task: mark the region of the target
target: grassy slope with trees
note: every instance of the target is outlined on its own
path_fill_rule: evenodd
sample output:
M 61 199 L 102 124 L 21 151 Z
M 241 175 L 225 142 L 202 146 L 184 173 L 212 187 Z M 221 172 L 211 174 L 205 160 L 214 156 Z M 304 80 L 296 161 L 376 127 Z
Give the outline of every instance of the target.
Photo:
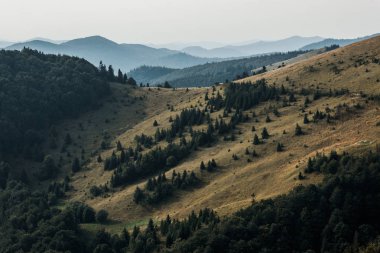
M 192 212 L 182 221 L 168 216 L 157 226 L 150 219 L 144 231 L 137 227 L 130 231 L 124 230 L 118 234 L 111 234 L 103 230 L 91 234 L 81 228 L 83 224 L 106 221 L 108 213 L 100 209 L 102 201 L 111 209 L 120 192 L 111 192 L 111 198 L 106 197 L 94 199 L 98 212 L 85 204 L 69 203 L 60 210 L 52 206 L 57 203 L 51 195 L 59 196 L 61 191 L 72 191 L 75 196 L 78 181 L 93 180 L 88 186 L 97 181 L 96 168 L 80 171 L 73 181 L 69 178 L 61 184 L 52 184 L 47 191 L 33 191 L 27 186 L 4 177 L 9 167 L 2 162 L 0 170 L 1 237 L 0 248 L 2 252 L 42 252 L 47 251 L 66 252 L 153 252 L 161 249 L 165 251 L 184 252 L 204 251 L 209 252 L 290 252 L 341 252 L 345 250 L 357 251 L 379 235 L 380 228 L 377 214 L 380 208 L 376 203 L 380 190 L 377 183 L 380 169 L 379 150 L 368 155 L 368 148 L 374 146 L 367 144 L 364 154 L 358 156 L 331 152 L 330 156 L 318 155 L 301 168 L 292 169 L 292 174 L 285 175 L 284 182 L 296 172 L 303 171 L 293 183 L 303 182 L 319 173 L 326 175 L 323 184 L 319 186 L 298 187 L 284 196 L 258 202 L 253 194 L 251 198 L 253 204 L 221 220 L 211 209 L 201 209 L 198 214 Z M 218 141 L 224 140 L 223 148 L 232 148 L 231 153 L 220 153 L 224 156 L 218 158 L 218 170 L 212 173 L 204 173 L 199 180 L 214 180 L 220 175 L 233 179 L 232 186 L 237 183 L 239 195 L 246 193 L 239 178 L 249 178 L 253 169 L 261 171 L 264 160 L 268 168 L 274 164 L 266 158 L 267 154 L 274 154 L 275 159 L 285 164 L 306 157 L 323 147 L 332 148 L 338 140 L 342 148 L 359 145 L 356 140 L 364 136 L 377 140 L 379 122 L 375 123 L 376 97 L 366 98 L 366 94 L 354 99 L 345 95 L 347 90 L 321 89 L 295 89 L 289 81 L 282 82 L 291 92 L 285 92 L 281 85 L 274 89 L 275 84 L 264 85 L 260 79 L 256 84 L 231 84 L 225 88 L 225 98 L 219 98 L 215 87 L 210 94 L 206 89 L 191 91 L 170 91 L 170 96 L 186 93 L 193 95 L 193 99 L 186 97 L 176 105 L 176 109 L 195 101 L 198 108 L 207 108 L 211 115 L 206 125 L 194 126 L 196 132 L 208 131 L 210 120 L 221 129 L 221 122 L 229 120 L 231 129 L 221 135 Z M 149 136 L 157 132 L 157 127 L 173 126 L 169 116 L 179 115 L 168 101 L 168 111 L 146 120 L 150 130 L 137 126 L 138 130 Z M 211 159 L 217 150 L 211 142 L 209 147 L 195 150 L 190 159 L 174 169 L 180 168 L 194 162 L 197 154 L 204 153 L 203 158 Z M 133 139 L 135 144 L 145 146 L 135 160 L 142 159 L 142 154 L 149 154 L 149 150 L 158 148 L 147 136 Z M 182 132 L 180 127 L 172 132 L 159 132 L 169 143 L 178 141 L 177 134 L 189 137 L 186 131 Z M 369 74 L 377 71 L 377 57 L 369 59 L 357 65 L 367 67 Z M 146 194 L 157 194 L 163 185 L 152 183 L 152 190 Z M 219 180 L 200 189 L 214 185 L 222 189 L 228 185 Z M 98 160 L 104 176 L 110 179 L 113 171 L 103 171 L 103 163 Z M 276 175 L 263 174 L 259 179 L 266 182 Z M 256 130 L 252 125 L 257 127 L 257 134 L 261 133 L 257 143 L 251 143 Z M 145 88 L 144 93 L 156 96 L 162 93 Z M 284 168 L 277 169 L 273 167 L 268 171 L 279 175 Z M 199 196 L 198 190 L 184 196 Z M 120 202 L 116 202 L 126 212 L 131 212 Z M 333 140 L 321 139 L 324 135 L 331 135 Z M 112 154 L 110 150 L 104 152 L 100 158 Z M 164 209 L 169 210 L 171 203 L 165 203 Z M 122 75 L 118 75 L 123 82 L 129 80 Z M 222 200 L 229 201 L 227 191 Z M 49 167 L 50 159 L 45 159 L 44 163 Z M 358 138 L 349 135 L 353 130 Z M 358 125 L 365 133 L 359 134 Z M 117 144 L 117 149 L 122 151 L 122 146 Z M 336 137 L 339 132 L 344 140 Z M 100 72 L 106 73 L 104 65 Z M 184 120 L 183 126 L 190 127 Z M 299 117 L 290 118 L 293 113 Z M 258 150 L 258 154 L 250 150 Z M 77 164 L 73 163 L 73 171 Z M 215 191 L 211 195 L 218 196 Z M 133 206 L 138 211 L 143 210 Z

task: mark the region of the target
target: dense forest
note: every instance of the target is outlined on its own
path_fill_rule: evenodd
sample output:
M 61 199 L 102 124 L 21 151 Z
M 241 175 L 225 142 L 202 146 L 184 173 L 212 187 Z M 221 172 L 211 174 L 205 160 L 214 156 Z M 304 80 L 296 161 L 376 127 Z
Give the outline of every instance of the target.
M 146 65 L 139 67 L 132 70 L 127 74 L 132 76 L 140 83 L 146 84 L 151 82 L 151 81 L 164 75 L 170 74 L 171 73 L 177 70 L 177 69 L 170 68 L 158 66 L 144 66 Z
M 97 68 L 83 59 L 66 56 L 47 55 L 28 49 L 20 51 L 0 51 L 0 160 L 4 159 L 7 154 L 22 155 L 23 157 L 41 161 L 43 157 L 39 148 L 45 137 L 44 130 L 51 128 L 56 122 L 62 119 L 77 116 L 82 111 L 98 107 L 100 98 L 108 94 L 110 90 L 107 77 L 102 75 Z
M 90 240 L 86 240 L 79 226 L 82 223 L 103 222 L 104 211 L 95 212 L 91 207 L 78 203 L 73 203 L 62 211 L 52 207 L 47 194 L 41 191 L 32 191 L 21 183 L 10 181 L 1 186 L 0 195 L 0 227 L 0 252 L 130 252 L 154 252 L 158 250 L 170 252 L 331 252 L 355 252 L 380 236 L 380 220 L 378 215 L 380 211 L 380 187 L 378 183 L 380 179 L 380 152 L 370 153 L 360 156 L 355 156 L 345 153 L 331 152 L 328 156 L 320 154 L 310 160 L 305 170 L 306 177 L 310 173 L 323 173 L 325 178 L 321 185 L 299 186 L 286 195 L 258 202 L 253 197 L 251 206 L 221 220 L 213 210 L 205 209 L 196 214 L 193 212 L 185 219 L 181 221 L 168 217 L 155 225 L 151 219 L 145 229 L 135 228 L 130 232 L 125 230 L 120 234 L 114 236 L 101 229 Z M 160 185 L 165 184 L 180 187 L 178 174 L 172 182 L 165 179 L 150 180 L 145 191 L 155 193 Z
M 292 51 L 294 52 L 280 53 L 276 53 L 240 59 L 231 60 L 219 62 L 214 62 L 187 68 L 176 70 L 161 68 L 144 66 L 131 71 L 130 74 L 135 77 L 137 82 L 149 83 L 155 85 L 163 83 L 167 81 L 175 87 L 186 87 L 209 86 L 215 83 L 226 82 L 226 80 L 232 80 L 250 75 L 252 70 L 278 62 L 284 61 L 297 56 L 306 52 L 307 51 Z M 154 78 L 148 80 L 146 79 L 139 79 L 140 76 L 146 76 L 144 77 L 155 76 Z M 161 73 L 160 77 L 157 73 Z

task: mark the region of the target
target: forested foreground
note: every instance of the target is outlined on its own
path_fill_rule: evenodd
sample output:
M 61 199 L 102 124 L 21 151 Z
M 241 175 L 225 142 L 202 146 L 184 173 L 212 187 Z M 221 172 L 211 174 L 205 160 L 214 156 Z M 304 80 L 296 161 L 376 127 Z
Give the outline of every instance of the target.
M 252 205 L 226 218 L 220 219 L 214 211 L 207 209 L 202 210 L 197 214 L 191 213 L 186 220 L 178 221 L 168 217 L 155 225 L 151 220 L 146 228 L 135 227 L 132 232 L 125 230 L 119 235 L 112 235 L 102 230 L 90 237 L 78 227 L 82 223 L 102 222 L 101 217 L 92 208 L 80 203 L 74 203 L 61 210 L 51 207 L 47 193 L 40 191 L 31 191 L 26 185 L 13 181 L 3 182 L 0 191 L 0 252 L 153 252 L 158 251 L 181 252 L 349 252 L 358 252 L 380 235 L 380 183 L 380 153 L 369 153 L 360 157 L 332 152 L 328 156 L 318 155 L 309 161 L 304 173 L 323 173 L 326 177 L 321 185 L 299 186 L 286 195 L 258 202 L 252 199 Z
M 43 157 L 40 146 L 45 139 L 44 131 L 50 128 L 58 121 L 66 118 L 78 116 L 82 112 L 99 106 L 99 99 L 110 92 L 109 85 L 107 81 L 107 73 L 103 73 L 97 68 L 83 59 L 68 56 L 46 55 L 30 49 L 24 49 L 20 51 L 0 51 L 0 158 L 10 154 L 41 161 Z

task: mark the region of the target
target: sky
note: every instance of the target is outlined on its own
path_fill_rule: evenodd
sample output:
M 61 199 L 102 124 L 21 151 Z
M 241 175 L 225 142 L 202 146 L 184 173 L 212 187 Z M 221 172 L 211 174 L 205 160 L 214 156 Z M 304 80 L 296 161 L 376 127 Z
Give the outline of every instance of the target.
M 342 38 L 352 38 L 380 32 L 380 0 L 0 0 L 1 13 L 0 18 L 0 40 L 19 41 L 40 37 L 61 40 L 65 40 L 95 35 L 100 35 L 120 43 L 127 43 L 162 44 L 174 42 L 212 41 L 226 43 L 234 43 L 259 39 L 264 40 L 275 40 L 295 35 L 306 36 L 316 36 Z

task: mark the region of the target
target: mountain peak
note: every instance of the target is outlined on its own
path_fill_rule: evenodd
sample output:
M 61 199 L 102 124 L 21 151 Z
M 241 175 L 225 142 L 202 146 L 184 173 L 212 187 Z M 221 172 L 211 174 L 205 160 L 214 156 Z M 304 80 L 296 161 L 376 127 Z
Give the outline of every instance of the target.
M 86 46 L 93 44 L 91 45 L 99 44 L 114 45 L 118 45 L 117 43 L 104 37 L 98 35 L 94 35 L 94 36 L 85 37 L 72 40 L 71 40 L 61 44 L 63 45 L 67 45 L 71 46 L 73 45 L 77 46 L 84 45 L 88 45 Z

